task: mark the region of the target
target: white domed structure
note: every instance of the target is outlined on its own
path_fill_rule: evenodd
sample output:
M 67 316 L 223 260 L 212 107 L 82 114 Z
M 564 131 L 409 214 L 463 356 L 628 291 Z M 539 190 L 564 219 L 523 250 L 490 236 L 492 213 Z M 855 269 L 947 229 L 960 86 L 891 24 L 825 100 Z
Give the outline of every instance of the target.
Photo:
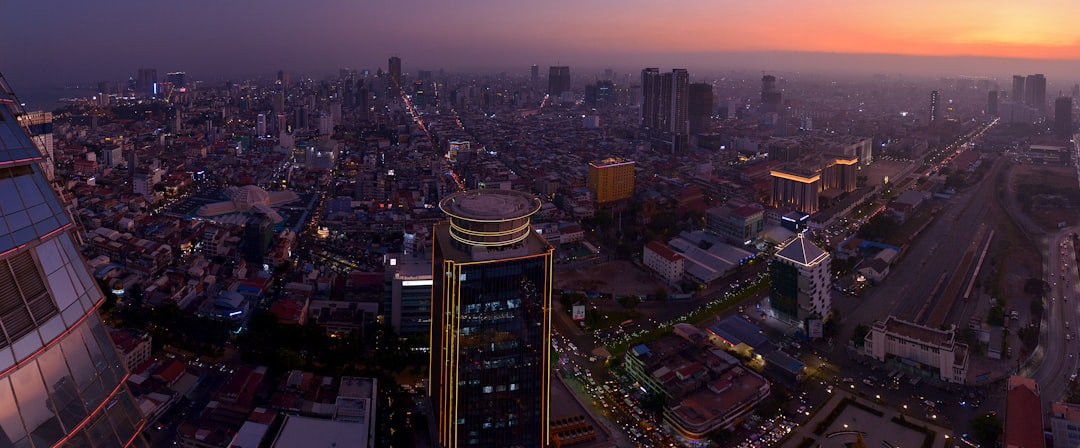
M 275 224 L 285 219 L 273 209 L 273 207 L 300 199 L 296 193 L 289 190 L 269 192 L 262 188 L 255 185 L 247 185 L 240 187 L 232 186 L 227 188 L 224 194 L 231 200 L 204 205 L 199 208 L 197 212 L 200 217 L 211 217 L 236 213 L 247 213 L 264 214 L 272 218 Z

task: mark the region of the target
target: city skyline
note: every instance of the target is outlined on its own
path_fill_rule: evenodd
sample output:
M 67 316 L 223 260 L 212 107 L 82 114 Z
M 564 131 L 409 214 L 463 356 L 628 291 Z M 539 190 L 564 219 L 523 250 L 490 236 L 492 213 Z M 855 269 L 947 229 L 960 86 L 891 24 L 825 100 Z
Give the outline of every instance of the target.
M 900 5 L 850 2 L 723 4 L 695 1 L 664 8 L 642 2 L 598 2 L 584 5 L 553 3 L 534 6 L 477 1 L 422 5 L 396 4 L 361 5 L 333 0 L 321 0 L 297 9 L 282 3 L 193 4 L 184 8 L 124 1 L 102 5 L 70 4 L 61 9 L 37 2 L 4 3 L 0 29 L 0 56 L 10 81 L 21 86 L 125 79 L 141 67 L 187 71 L 197 78 L 271 76 L 278 69 L 315 76 L 343 67 L 386 71 L 388 56 L 400 56 L 406 74 L 421 69 L 519 69 L 524 75 L 532 64 L 629 70 L 649 66 L 677 66 L 699 71 L 741 68 L 772 70 L 857 70 L 912 73 L 953 72 L 974 75 L 997 75 L 1013 72 L 1040 72 L 1056 78 L 1080 74 L 1080 33 L 1067 25 L 1066 18 L 1080 11 L 1080 6 L 1057 0 L 1038 5 L 964 1 L 941 5 L 921 0 Z M 677 26 L 679 34 L 664 31 Z

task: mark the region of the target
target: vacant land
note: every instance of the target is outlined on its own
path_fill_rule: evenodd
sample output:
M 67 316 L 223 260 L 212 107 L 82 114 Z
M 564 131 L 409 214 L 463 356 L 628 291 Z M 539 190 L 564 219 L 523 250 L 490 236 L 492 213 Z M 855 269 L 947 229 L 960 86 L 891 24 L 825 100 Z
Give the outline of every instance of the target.
M 656 293 L 659 288 L 669 289 L 661 282 L 647 272 L 638 267 L 631 262 L 623 260 L 617 260 L 586 267 L 582 269 L 556 273 L 553 279 L 554 289 L 578 290 L 603 293 L 609 293 L 615 296 L 626 295 L 646 295 Z
M 1064 222 L 1068 225 L 1075 225 L 1080 219 L 1080 186 L 1075 169 L 1071 167 L 1018 166 L 1013 166 L 1010 174 L 1013 178 L 1016 199 L 1025 213 L 1044 231 L 1052 231 L 1058 227 L 1059 223 Z

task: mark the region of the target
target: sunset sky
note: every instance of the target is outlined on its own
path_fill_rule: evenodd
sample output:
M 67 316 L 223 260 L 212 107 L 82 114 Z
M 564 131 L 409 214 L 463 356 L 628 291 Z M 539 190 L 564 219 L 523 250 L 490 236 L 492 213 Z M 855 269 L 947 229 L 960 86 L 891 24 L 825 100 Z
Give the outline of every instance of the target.
M 729 52 L 771 52 L 778 59 L 789 52 L 810 52 L 992 57 L 1000 63 L 1017 62 L 1016 72 L 1039 70 L 1033 61 L 1004 61 L 999 58 L 1054 59 L 1058 70 L 1078 70 L 1080 57 L 1080 2 L 1073 0 L 1004 1 L 1000 0 L 910 0 L 902 2 L 854 0 L 700 0 L 673 2 L 634 0 L 551 0 L 543 1 L 469 0 L 409 0 L 387 1 L 327 0 L 290 1 L 272 0 L 110 0 L 103 2 L 59 0 L 16 1 L 0 0 L 0 70 L 15 84 L 125 79 L 141 67 L 156 67 L 160 73 L 182 69 L 197 77 L 248 76 L 282 70 L 315 74 L 328 73 L 339 67 L 384 69 L 389 55 L 402 56 L 404 69 L 515 69 L 533 64 L 638 69 L 646 65 L 720 69 L 737 58 Z M 965 63 L 943 58 L 925 68 L 963 70 Z M 768 54 L 751 61 L 786 67 L 782 60 L 770 60 Z

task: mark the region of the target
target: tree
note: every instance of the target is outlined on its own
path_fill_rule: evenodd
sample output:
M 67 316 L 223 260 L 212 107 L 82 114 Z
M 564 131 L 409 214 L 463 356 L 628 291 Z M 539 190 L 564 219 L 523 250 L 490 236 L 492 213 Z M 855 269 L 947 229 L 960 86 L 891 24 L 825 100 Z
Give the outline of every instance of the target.
M 1003 425 L 1000 419 L 995 412 L 989 412 L 976 416 L 971 422 L 975 439 L 983 445 L 992 446 L 996 442 L 1003 431 Z
M 858 234 L 861 238 L 873 241 L 880 241 L 884 240 L 894 233 L 897 227 L 897 223 L 890 217 L 883 213 L 879 213 L 870 219 L 860 227 Z
M 856 346 L 863 346 L 865 339 L 865 337 L 870 331 L 869 327 L 864 324 L 858 324 L 854 330 L 853 338 Z
M 635 295 L 619 295 L 616 300 L 622 306 L 627 309 L 634 309 L 641 301 L 639 297 Z

